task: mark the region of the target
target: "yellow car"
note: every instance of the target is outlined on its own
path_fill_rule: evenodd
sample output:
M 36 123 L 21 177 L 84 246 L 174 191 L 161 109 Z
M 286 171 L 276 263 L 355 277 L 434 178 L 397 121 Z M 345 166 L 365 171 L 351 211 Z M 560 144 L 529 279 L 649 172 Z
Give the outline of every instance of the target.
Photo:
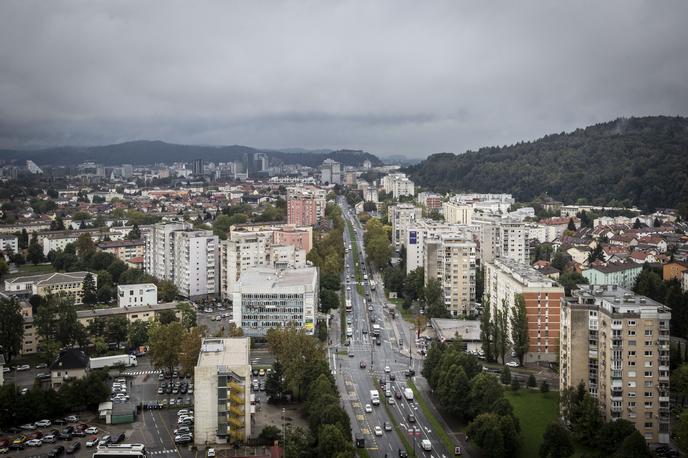
M 27 436 L 23 435 L 19 435 L 17 436 L 16 436 L 13 442 L 13 444 L 20 445 L 20 444 L 24 444 L 27 440 L 28 439 Z

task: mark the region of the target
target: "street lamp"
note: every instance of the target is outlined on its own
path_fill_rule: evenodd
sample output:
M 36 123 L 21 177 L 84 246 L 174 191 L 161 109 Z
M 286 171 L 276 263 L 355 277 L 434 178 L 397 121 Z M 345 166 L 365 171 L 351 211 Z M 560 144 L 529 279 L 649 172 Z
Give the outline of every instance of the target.
M 286 426 L 285 417 L 286 409 L 282 407 L 282 417 L 283 435 L 284 455 L 286 455 L 287 446 L 286 443 Z

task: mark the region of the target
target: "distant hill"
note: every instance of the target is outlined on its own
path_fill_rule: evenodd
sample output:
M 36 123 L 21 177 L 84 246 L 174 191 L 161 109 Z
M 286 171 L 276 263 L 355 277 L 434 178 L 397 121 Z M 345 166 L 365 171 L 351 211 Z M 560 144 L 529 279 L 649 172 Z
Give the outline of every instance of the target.
M 71 165 L 91 160 L 108 165 L 127 163 L 134 164 L 147 164 L 191 161 L 198 158 L 215 162 L 227 162 L 245 159 L 247 155 L 262 152 L 269 156 L 271 164 L 300 164 L 314 167 L 320 165 L 325 159 L 330 158 L 342 163 L 343 165 L 358 166 L 367 158 L 374 165 L 382 165 L 380 159 L 372 154 L 358 150 L 322 151 L 313 152 L 295 149 L 290 152 L 258 149 L 241 145 L 221 146 L 203 146 L 172 144 L 159 141 L 134 141 L 104 146 L 80 147 L 59 147 L 37 150 L 0 150 L 0 160 L 23 160 L 30 159 L 39 165 Z
M 688 202 L 688 118 L 658 116 L 637 118 L 621 118 L 614 121 L 595 125 L 569 133 L 553 134 L 531 142 L 525 142 L 503 147 L 487 147 L 457 155 L 448 153 L 430 155 L 425 161 L 405 169 L 417 183 L 440 192 L 454 191 L 497 192 L 512 193 L 519 201 L 527 201 L 546 193 L 552 198 L 572 204 L 581 198 L 594 205 L 633 204 L 645 209 L 664 207 L 681 207 L 684 215 Z

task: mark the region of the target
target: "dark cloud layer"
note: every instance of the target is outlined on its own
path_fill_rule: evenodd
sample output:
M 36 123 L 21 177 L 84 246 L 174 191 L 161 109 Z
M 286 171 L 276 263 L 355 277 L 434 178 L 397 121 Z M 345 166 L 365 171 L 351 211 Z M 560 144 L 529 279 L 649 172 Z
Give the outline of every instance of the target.
M 383 1 L 185 2 L 155 1 L 16 1 L 0 1 L 0 147 L 27 148 L 39 146 L 101 144 L 141 138 L 200 144 L 243 144 L 261 147 L 362 148 L 378 153 L 421 156 L 440 151 L 459 152 L 484 145 L 505 144 L 624 116 L 660 114 L 688 116 L 688 1 L 529 2 Z

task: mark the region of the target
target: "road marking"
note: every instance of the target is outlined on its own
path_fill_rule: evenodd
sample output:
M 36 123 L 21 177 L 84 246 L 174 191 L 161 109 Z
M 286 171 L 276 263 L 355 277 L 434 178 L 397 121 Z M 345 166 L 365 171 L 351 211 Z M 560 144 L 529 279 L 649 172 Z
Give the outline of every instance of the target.
M 177 452 L 177 450 L 173 449 L 169 449 L 171 450 L 164 450 L 152 451 L 148 451 L 148 454 L 151 455 L 169 454 L 173 454 Z

